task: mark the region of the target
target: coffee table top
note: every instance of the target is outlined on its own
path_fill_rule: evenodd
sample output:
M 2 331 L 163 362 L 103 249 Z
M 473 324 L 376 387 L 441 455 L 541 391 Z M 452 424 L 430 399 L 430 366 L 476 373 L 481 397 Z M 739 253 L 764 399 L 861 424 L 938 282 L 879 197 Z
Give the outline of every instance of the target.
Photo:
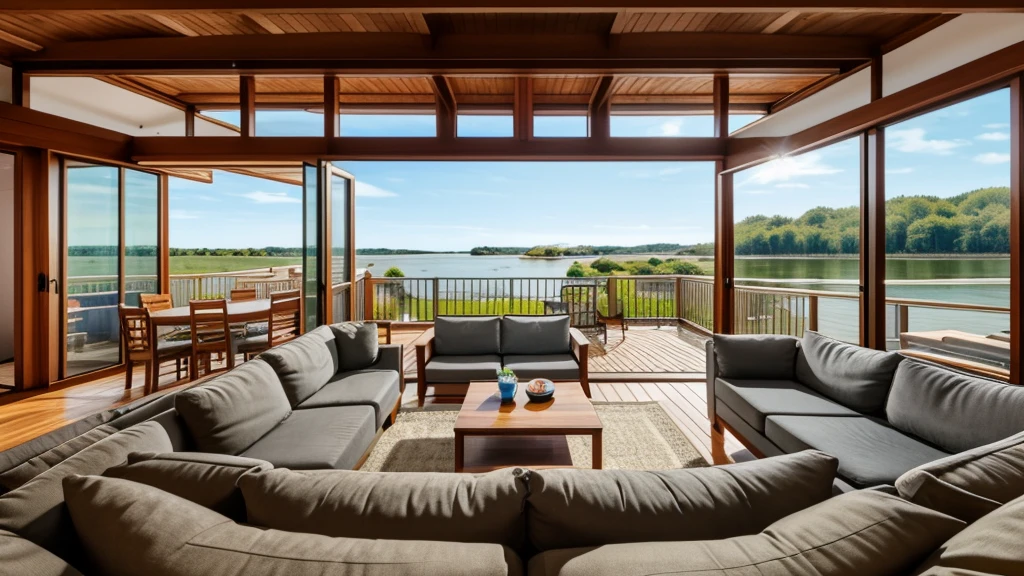
M 556 382 L 554 398 L 545 403 L 530 403 L 526 393 L 526 382 L 520 382 L 515 401 L 508 404 L 501 404 L 496 381 L 471 382 L 455 425 L 455 431 L 493 435 L 512 434 L 570 434 L 603 429 L 602 423 L 579 382 Z

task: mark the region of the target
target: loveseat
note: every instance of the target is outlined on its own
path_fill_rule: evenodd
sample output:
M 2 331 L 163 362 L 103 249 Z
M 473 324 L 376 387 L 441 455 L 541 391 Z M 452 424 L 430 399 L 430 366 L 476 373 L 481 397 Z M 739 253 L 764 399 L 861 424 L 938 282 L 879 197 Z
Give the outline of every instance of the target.
M 579 381 L 588 398 L 590 394 L 588 375 L 589 340 L 578 330 L 570 327 L 569 315 L 523 316 L 442 316 L 415 342 L 417 361 L 417 393 L 419 405 L 423 406 L 428 386 L 434 386 L 436 395 L 443 395 L 438 391 L 451 389 L 456 394 L 472 381 L 494 380 L 496 371 L 504 366 L 513 370 L 520 379 L 546 378 L 555 381 Z
M 716 427 L 729 429 L 760 457 L 817 449 L 839 458 L 839 486 L 844 489 L 893 484 L 901 475 L 918 466 L 996 442 L 1024 431 L 1024 388 L 966 374 L 890 352 L 875 351 L 847 344 L 809 330 L 802 339 L 773 335 L 716 336 L 707 344 L 707 391 L 709 417 Z

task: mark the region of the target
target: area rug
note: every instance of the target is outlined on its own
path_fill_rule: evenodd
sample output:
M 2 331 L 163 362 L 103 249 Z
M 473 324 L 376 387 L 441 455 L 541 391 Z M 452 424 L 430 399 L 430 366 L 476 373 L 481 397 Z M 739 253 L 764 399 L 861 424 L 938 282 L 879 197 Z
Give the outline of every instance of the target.
M 708 466 L 706 461 L 657 402 L 636 403 L 594 402 L 594 406 L 604 426 L 603 439 L 604 458 L 603 467 L 609 469 L 657 470 Z M 458 415 L 459 405 L 441 406 L 425 409 L 403 409 L 394 425 L 385 431 L 361 469 L 365 471 L 426 472 L 454 472 L 454 424 Z M 587 436 L 568 436 L 568 444 L 574 467 L 591 468 L 591 438 Z

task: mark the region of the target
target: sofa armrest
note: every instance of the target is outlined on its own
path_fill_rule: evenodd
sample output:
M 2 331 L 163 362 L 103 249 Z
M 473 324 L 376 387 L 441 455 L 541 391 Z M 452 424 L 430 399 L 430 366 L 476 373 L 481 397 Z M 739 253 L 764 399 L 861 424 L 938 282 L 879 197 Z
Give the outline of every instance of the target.
M 404 366 L 404 346 L 400 344 L 383 344 L 379 346 L 379 351 L 377 359 L 373 366 L 375 369 L 396 371 L 399 375 L 400 390 L 403 394 L 405 389 Z
M 388 320 L 376 320 L 372 322 L 378 325 L 378 340 L 383 334 L 384 338 L 384 344 L 392 344 L 392 321 Z
M 420 337 L 415 340 L 413 344 L 416 350 L 417 380 L 417 392 L 418 404 L 421 408 L 424 404 L 427 389 L 426 374 L 426 366 L 433 355 L 434 351 L 434 328 L 430 328 L 423 333 Z
M 575 328 L 570 328 L 570 341 L 572 353 L 579 367 L 579 377 L 581 385 L 588 398 L 591 397 L 588 368 L 589 348 L 590 343 L 588 338 L 579 330 Z
M 708 339 L 705 344 L 706 358 L 706 387 L 707 409 L 710 422 L 714 425 L 716 418 L 716 413 L 715 382 L 718 373 L 713 339 Z

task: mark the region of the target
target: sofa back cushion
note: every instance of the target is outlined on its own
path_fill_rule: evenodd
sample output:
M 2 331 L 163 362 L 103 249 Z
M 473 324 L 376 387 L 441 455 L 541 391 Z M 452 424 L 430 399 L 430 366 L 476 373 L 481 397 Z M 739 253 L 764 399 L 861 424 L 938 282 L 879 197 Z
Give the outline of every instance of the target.
M 1024 495 L 1024 431 L 1009 438 L 923 465 L 904 474 L 895 483 L 901 496 L 910 501 L 968 522 L 973 522 L 1003 505 Z
M 277 375 L 267 362 L 257 358 L 203 384 L 181 392 L 175 397 L 175 408 L 185 422 L 200 451 L 237 455 L 253 444 L 287 417 L 292 410 Z
M 500 341 L 501 345 L 501 355 L 537 355 L 564 354 L 570 352 L 570 317 L 566 315 L 552 315 L 548 316 L 506 316 L 501 319 Z
M 523 544 L 526 532 L 524 511 L 527 489 L 520 470 L 506 469 L 479 475 L 440 473 L 397 473 L 342 471 L 295 472 L 281 469 L 242 477 L 239 482 L 244 498 L 250 523 L 279 530 L 320 534 L 325 536 L 382 539 L 496 543 L 519 549 Z
M 126 463 L 106 470 L 105 476 L 133 481 L 155 487 L 215 511 L 238 522 L 246 522 L 245 503 L 236 482 L 244 475 L 273 469 L 273 465 L 266 461 L 236 456 L 193 452 L 156 453 L 151 452 L 130 453 Z
M 530 471 L 527 524 L 530 541 L 539 550 L 593 546 L 630 542 L 708 540 L 757 533 L 775 521 L 831 497 L 838 461 L 834 458 L 815 450 L 745 463 L 708 468 L 669 470 L 660 472 L 613 470 L 603 471 L 566 469 Z
M 259 357 L 272 367 L 278 378 L 290 405 L 294 407 L 311 396 L 326 384 L 339 370 L 338 348 L 334 340 L 334 333 L 330 326 L 320 326 L 296 339 L 262 353 Z
M 169 452 L 175 449 L 166 429 L 159 422 L 145 422 L 114 434 L 97 442 L 42 473 L 19 488 L 0 497 L 0 529 L 11 531 L 26 538 L 72 563 L 79 557 L 78 543 L 64 504 L 64 495 L 61 482 L 65 477 L 77 474 L 101 474 L 109 468 L 125 462 L 129 453 L 138 451 Z
M 376 361 L 379 350 L 378 325 L 374 323 L 349 322 L 330 326 L 336 345 L 338 357 L 338 372 L 346 372 L 368 368 Z
M 0 530 L 0 557 L 3 563 L 2 573 L 10 575 L 39 576 L 81 576 L 80 572 L 69 565 L 63 560 L 28 540 L 6 531 Z
M 1015 575 L 1024 574 L 1024 546 L 1019 542 L 1024 531 L 1024 496 L 1010 502 L 975 522 L 943 544 L 915 573 L 920 576 L 987 575 Z
M 849 408 L 865 414 L 879 414 L 885 407 L 894 374 L 903 357 L 898 354 L 867 349 L 826 337 L 816 332 L 807 331 L 801 343 L 796 360 L 796 377 L 799 382 Z
M 685 542 L 655 542 L 609 545 L 594 549 L 558 550 L 535 556 L 530 563 L 530 574 L 557 574 L 561 576 L 589 576 L 595 574 L 669 574 L 701 576 L 807 575 L 838 576 L 875 576 L 907 574 L 941 544 L 963 528 L 963 522 L 903 501 L 898 497 L 871 490 L 841 495 L 781 519 L 758 534 L 717 540 Z
M 300 576 L 348 575 L 358 574 L 400 576 L 424 575 L 481 576 L 507 576 L 521 573 L 521 564 L 515 555 L 499 545 L 339 538 L 264 529 L 240 525 L 213 511 L 152 487 L 120 479 L 91 476 L 76 476 L 66 480 L 64 486 L 69 510 L 77 532 L 86 545 L 96 573 L 112 576 L 181 576 L 203 574 L 227 576 L 277 575 Z
M 718 376 L 737 379 L 782 380 L 793 380 L 798 340 L 790 336 L 768 335 L 725 335 L 715 334 L 713 340 Z
M 473 355 L 500 354 L 500 317 L 446 317 L 442 316 L 435 319 L 434 330 L 434 352 L 439 355 Z
M 0 486 L 6 491 L 14 490 L 50 468 L 98 441 L 109 436 L 119 430 L 112 426 L 105 424 L 92 429 L 24 462 L 18 466 L 0 474 Z
M 919 437 L 951 453 L 968 450 L 1004 439 L 1024 430 L 1024 388 L 971 376 L 925 363 L 909 360 L 901 364 L 897 372 L 886 408 L 887 416 L 891 424 L 902 431 Z
M 113 417 L 113 411 L 108 410 L 81 419 L 41 436 L 0 452 L 0 472 L 6 472 L 26 462 L 107 422 Z

